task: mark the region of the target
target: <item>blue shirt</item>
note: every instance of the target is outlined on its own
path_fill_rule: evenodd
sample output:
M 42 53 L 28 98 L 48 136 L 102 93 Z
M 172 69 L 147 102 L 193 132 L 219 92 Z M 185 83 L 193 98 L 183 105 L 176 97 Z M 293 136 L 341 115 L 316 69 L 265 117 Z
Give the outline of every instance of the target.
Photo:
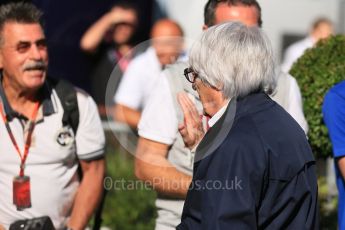
M 330 138 L 333 146 L 333 153 L 336 160 L 344 156 L 345 156 L 345 81 L 343 81 L 336 85 L 326 94 L 322 110 L 323 112 L 324 120 L 328 129 Z M 345 183 L 339 169 L 338 164 L 336 164 L 336 178 L 337 186 L 339 191 L 338 214 L 339 229 L 345 229 Z

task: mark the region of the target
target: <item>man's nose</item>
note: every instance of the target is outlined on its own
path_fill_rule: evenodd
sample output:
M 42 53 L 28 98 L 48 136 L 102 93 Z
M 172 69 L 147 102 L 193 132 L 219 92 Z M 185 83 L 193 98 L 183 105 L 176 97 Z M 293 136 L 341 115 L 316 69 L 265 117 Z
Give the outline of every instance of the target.
M 37 45 L 33 45 L 31 48 L 30 53 L 30 58 L 34 60 L 42 60 L 42 56 L 43 56 L 42 52 L 43 52 Z

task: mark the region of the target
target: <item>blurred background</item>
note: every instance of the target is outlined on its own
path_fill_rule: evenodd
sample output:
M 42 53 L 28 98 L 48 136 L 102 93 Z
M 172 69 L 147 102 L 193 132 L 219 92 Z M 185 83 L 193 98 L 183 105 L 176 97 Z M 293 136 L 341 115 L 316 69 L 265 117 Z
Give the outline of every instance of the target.
M 288 45 L 306 36 L 309 32 L 312 24 L 316 18 L 322 17 L 329 18 L 335 25 L 335 29 L 336 33 L 345 33 L 345 0 L 280 0 L 258 0 L 262 10 L 263 28 L 267 33 L 272 42 L 278 61 L 281 60 L 283 52 Z M 188 38 L 196 38 L 201 32 L 201 28 L 203 24 L 203 8 L 207 0 L 189 0 L 188 2 L 181 0 L 157 0 L 161 8 L 170 17 L 178 21 L 184 29 Z
M 45 25 L 45 30 L 48 41 L 50 56 L 50 70 L 51 75 L 58 76 L 69 80 L 73 83 L 89 92 L 90 90 L 90 82 L 88 78 L 88 72 L 93 68 L 93 62 L 80 48 L 80 39 L 89 26 L 110 9 L 117 0 L 34 0 L 30 1 L 40 8 L 44 13 Z M 278 62 L 282 59 L 283 52 L 288 45 L 306 36 L 309 32 L 312 22 L 318 17 L 325 17 L 330 19 L 334 23 L 336 33 L 345 33 L 345 0 L 258 0 L 262 8 L 263 28 L 267 33 L 272 42 Z M 140 11 L 138 31 L 135 38 L 137 43 L 148 39 L 150 29 L 154 22 L 160 18 L 164 17 L 168 17 L 177 21 L 183 28 L 187 38 L 194 39 L 199 36 L 202 30 L 203 20 L 203 10 L 206 0 L 128 0 L 138 4 Z M 0 0 L 1 5 L 12 0 Z
M 69 80 L 77 86 L 92 94 L 91 89 L 91 82 L 89 74 L 95 64 L 94 59 L 80 49 L 80 43 L 81 37 L 92 24 L 109 10 L 116 0 L 32 0 L 32 2 L 44 12 L 45 30 L 48 42 L 50 60 L 49 69 L 50 75 Z M 284 51 L 290 44 L 307 36 L 314 20 L 319 17 L 326 17 L 334 23 L 335 34 L 345 34 L 345 0 L 258 0 L 262 8 L 263 28 L 267 33 L 272 42 L 278 63 L 282 61 Z M 111 229 L 153 229 L 155 214 L 154 202 L 155 198 L 155 192 L 147 188 L 135 189 L 115 189 L 110 186 L 103 213 L 103 225 Z M 148 40 L 152 24 L 160 18 L 168 17 L 177 21 L 182 27 L 189 41 L 198 37 L 202 33 L 203 19 L 203 8 L 207 0 L 131 0 L 138 5 L 139 15 L 137 30 L 134 39 L 136 44 Z M 130 135 L 128 130 L 104 124 L 107 135 L 107 153 L 108 175 L 113 180 L 135 180 L 133 173 L 133 156 L 125 151 L 119 143 L 119 138 L 115 138 L 113 131 L 121 133 L 121 137 L 127 140 Z M 325 194 L 329 194 L 326 180 L 322 172 L 320 177 L 321 211 L 321 229 L 336 229 L 336 199 Z M 0 0 L 0 5 L 11 1 Z M 320 164 L 322 169 L 324 164 Z

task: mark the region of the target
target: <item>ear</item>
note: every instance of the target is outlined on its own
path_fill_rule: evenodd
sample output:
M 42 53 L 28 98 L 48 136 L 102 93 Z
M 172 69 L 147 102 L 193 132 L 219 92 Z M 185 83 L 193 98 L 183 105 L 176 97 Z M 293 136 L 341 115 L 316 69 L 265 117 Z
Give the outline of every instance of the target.
M 203 32 L 204 31 L 208 29 L 208 26 L 204 24 L 202 27 Z

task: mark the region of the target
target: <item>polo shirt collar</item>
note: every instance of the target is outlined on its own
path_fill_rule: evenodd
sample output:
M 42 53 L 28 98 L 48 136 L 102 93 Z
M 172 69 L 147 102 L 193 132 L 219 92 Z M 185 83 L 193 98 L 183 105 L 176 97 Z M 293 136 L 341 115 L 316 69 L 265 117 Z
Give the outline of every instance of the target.
M 51 97 L 52 93 L 52 89 L 51 88 L 47 83 L 47 81 L 46 80 L 43 86 L 40 90 L 43 116 L 48 116 L 54 113 L 55 113 L 54 105 L 53 104 Z M 3 76 L 2 75 L 2 71 L 0 71 L 0 99 L 3 105 L 4 110 L 7 118 L 9 122 L 15 118 L 15 117 L 27 119 L 26 117 L 12 109 L 6 97 L 2 83 Z

